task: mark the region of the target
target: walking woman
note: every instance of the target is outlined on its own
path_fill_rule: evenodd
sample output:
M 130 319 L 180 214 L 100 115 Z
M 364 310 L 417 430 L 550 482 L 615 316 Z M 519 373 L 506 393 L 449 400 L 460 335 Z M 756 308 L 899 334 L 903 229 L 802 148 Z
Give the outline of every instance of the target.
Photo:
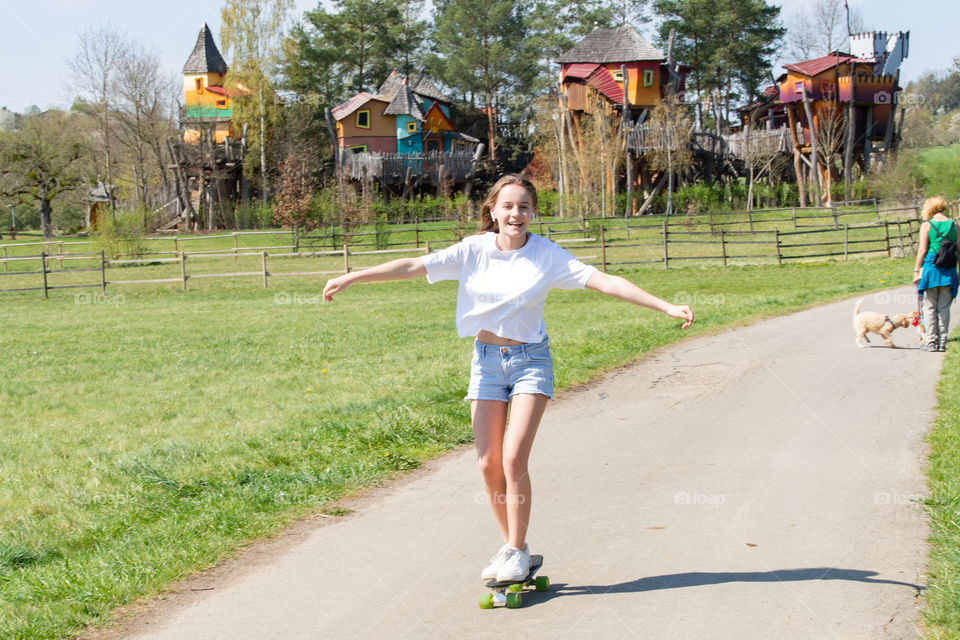
M 527 460 L 544 411 L 553 394 L 554 376 L 549 342 L 543 317 L 544 301 L 550 289 L 588 288 L 643 307 L 656 310 L 683 321 L 682 329 L 689 327 L 695 317 L 689 307 L 671 304 L 646 292 L 625 279 L 604 273 L 578 260 L 558 245 L 527 230 L 537 209 L 537 191 L 530 181 L 518 175 L 505 175 L 491 189 L 481 209 L 481 232 L 441 251 L 421 257 L 394 260 L 369 269 L 348 273 L 328 281 L 323 292 L 326 301 L 356 282 L 405 279 L 425 275 L 430 283 L 445 280 L 459 281 L 455 321 L 460 337 L 476 337 L 467 397 L 471 402 L 472 426 L 486 493 L 504 542 L 480 576 L 485 580 L 518 580 L 529 572 L 530 551 L 526 541 L 531 509 L 531 485 Z
M 924 334 L 922 351 L 946 351 L 950 319 L 950 306 L 958 293 L 958 273 L 957 260 L 953 261 L 953 267 L 943 267 L 935 265 L 934 260 L 944 241 L 956 243 L 958 235 L 956 223 L 945 215 L 946 205 L 944 198 L 937 196 L 926 198 L 922 212 L 923 221 L 919 233 L 919 247 L 916 260 L 913 280 L 922 296 L 922 311 Z

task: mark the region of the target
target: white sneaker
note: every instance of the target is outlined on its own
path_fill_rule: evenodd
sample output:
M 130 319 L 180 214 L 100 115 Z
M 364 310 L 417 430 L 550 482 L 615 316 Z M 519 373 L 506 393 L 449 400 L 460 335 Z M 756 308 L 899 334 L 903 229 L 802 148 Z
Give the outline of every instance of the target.
M 508 549 L 506 557 L 496 574 L 496 581 L 503 582 L 521 580 L 529 574 L 530 566 L 530 557 L 528 548 L 525 544 L 525 551 L 512 547 Z
M 497 579 L 498 573 L 500 569 L 507 557 L 510 550 L 514 548 L 508 544 L 504 544 L 498 552 L 494 556 L 490 558 L 490 565 L 481 572 L 481 579 L 487 581 Z M 525 552 L 529 555 L 529 546 L 525 543 Z

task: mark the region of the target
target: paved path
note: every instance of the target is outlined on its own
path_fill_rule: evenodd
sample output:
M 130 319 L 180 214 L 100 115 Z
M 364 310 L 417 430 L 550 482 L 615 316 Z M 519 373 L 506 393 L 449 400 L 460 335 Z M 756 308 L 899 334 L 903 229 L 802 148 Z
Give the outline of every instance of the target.
M 546 594 L 530 593 L 521 610 L 479 610 L 479 571 L 500 542 L 484 499 L 471 448 L 451 455 L 413 479 L 374 493 L 355 514 L 325 525 L 307 522 L 281 552 L 253 553 L 210 575 L 173 594 L 134 624 L 125 637 L 140 640 L 195 640 L 371 638 L 611 637 L 661 639 L 914 638 L 925 560 L 926 522 L 916 500 L 925 495 L 925 433 L 931 421 L 942 356 L 919 351 L 914 329 L 896 331 L 893 340 L 907 349 L 854 348 L 850 300 L 669 347 L 584 389 L 564 394 L 547 412 L 533 453 L 534 523 L 528 540 L 554 585 Z M 864 309 L 892 313 L 914 307 L 911 288 L 865 296 Z

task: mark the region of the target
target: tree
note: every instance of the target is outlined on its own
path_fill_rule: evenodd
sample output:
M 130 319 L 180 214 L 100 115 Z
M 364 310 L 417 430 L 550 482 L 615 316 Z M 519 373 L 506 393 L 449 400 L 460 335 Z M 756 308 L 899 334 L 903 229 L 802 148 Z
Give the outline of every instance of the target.
M 49 111 L 38 115 L 23 116 L 20 129 L 14 132 L 0 132 L 0 195 L 38 204 L 41 212 L 41 225 L 45 237 L 50 238 L 53 234 L 52 216 L 54 199 L 69 192 L 79 190 L 85 183 L 90 150 L 86 134 L 79 122 L 84 116 L 78 113 L 66 113 L 58 111 Z
M 666 43 L 671 30 L 675 30 L 675 58 L 693 66 L 694 89 L 698 99 L 698 115 L 700 122 L 704 121 L 703 107 L 704 99 L 710 94 L 718 127 L 724 122 L 730 122 L 731 104 L 755 99 L 768 75 L 776 45 L 786 32 L 779 24 L 779 7 L 768 5 L 765 0 L 655 0 L 654 9 L 663 18 L 659 31 L 661 43 Z
M 523 109 L 529 106 L 530 87 L 536 74 L 536 66 L 529 62 L 540 58 L 527 39 L 527 30 L 521 5 L 513 2 L 472 0 L 438 0 L 432 37 L 433 51 L 427 58 L 427 65 L 432 75 L 468 99 L 475 107 L 478 100 L 486 116 L 490 157 L 495 162 L 500 122 L 508 108 Z
M 408 76 L 420 66 L 420 50 L 427 23 L 418 19 L 423 1 L 383 0 L 337 0 L 329 12 L 322 4 L 305 14 L 306 23 L 297 25 L 292 32 L 293 47 L 288 50 L 286 67 L 295 89 L 313 91 L 321 88 L 328 104 L 335 104 L 360 91 L 375 91 L 390 72 L 397 68 Z
M 117 139 L 126 151 L 132 171 L 131 180 L 134 186 L 134 199 L 142 209 L 153 208 L 157 203 L 151 196 L 154 191 L 151 187 L 158 183 L 162 186 L 162 193 L 166 194 L 168 181 L 164 145 L 173 133 L 172 111 L 179 85 L 175 78 L 162 72 L 159 54 L 145 49 L 136 43 L 131 42 L 126 45 L 126 56 L 119 62 L 113 102 L 115 107 L 113 114 Z
M 848 47 L 850 34 L 864 31 L 864 22 L 862 14 L 858 8 L 850 8 L 848 13 L 846 0 L 813 0 L 803 6 L 790 22 L 787 34 L 787 53 L 798 61 L 821 57 L 837 50 L 843 51 Z
M 221 38 L 225 53 L 231 62 L 226 82 L 229 88 L 248 92 L 245 99 L 235 100 L 238 105 L 234 117 L 240 125 L 255 119 L 259 135 L 247 137 L 249 153 L 244 165 L 252 170 L 257 163 L 261 176 L 261 196 L 263 204 L 267 204 L 268 192 L 267 163 L 266 155 L 268 103 L 276 103 L 273 78 L 281 59 L 281 44 L 289 13 L 294 5 L 293 0 L 227 0 L 221 12 L 222 24 Z M 259 154 L 259 163 L 250 162 L 250 155 Z
M 83 111 L 93 118 L 97 124 L 99 136 L 97 143 L 102 153 L 103 163 L 97 167 L 105 177 L 112 210 L 115 214 L 115 200 L 113 196 L 115 161 L 113 150 L 113 112 L 114 84 L 122 61 L 127 54 L 127 43 L 122 33 L 110 24 L 97 27 L 93 27 L 79 33 L 80 47 L 74 58 L 68 63 L 71 73 L 71 86 Z

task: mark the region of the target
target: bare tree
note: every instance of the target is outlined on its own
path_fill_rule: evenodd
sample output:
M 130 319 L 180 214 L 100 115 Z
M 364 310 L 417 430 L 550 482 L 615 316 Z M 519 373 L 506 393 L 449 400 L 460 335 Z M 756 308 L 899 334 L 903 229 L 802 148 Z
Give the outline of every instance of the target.
M 145 209 L 156 205 L 154 185 L 160 184 L 162 193 L 167 193 L 168 178 L 166 164 L 164 160 L 165 142 L 173 133 L 172 111 L 179 84 L 173 76 L 166 75 L 162 70 L 159 54 L 145 49 L 136 43 L 129 43 L 126 56 L 120 61 L 115 88 L 115 128 L 118 139 L 126 151 L 132 174 L 135 201 Z
M 824 56 L 831 52 L 838 50 L 842 51 L 848 48 L 849 34 L 864 31 L 864 22 L 862 14 L 858 8 L 849 8 L 849 25 L 847 7 L 845 0 L 809 0 L 789 23 L 787 37 L 787 54 L 799 60 L 804 60 Z
M 114 27 L 109 24 L 90 28 L 78 34 L 80 44 L 79 49 L 69 64 L 71 75 L 71 87 L 82 109 L 96 121 L 99 135 L 98 145 L 103 159 L 102 169 L 109 191 L 113 189 L 115 160 L 113 152 L 112 138 L 114 83 L 128 48 L 125 37 Z M 115 199 L 110 191 L 111 210 L 115 212 Z
M 823 101 L 815 103 L 817 123 L 816 129 L 818 164 L 823 167 L 824 179 L 824 195 L 825 203 L 829 205 L 832 201 L 832 184 L 834 175 L 839 173 L 839 167 L 842 163 L 842 156 L 843 146 L 847 136 L 848 121 L 842 103 L 835 101 Z

